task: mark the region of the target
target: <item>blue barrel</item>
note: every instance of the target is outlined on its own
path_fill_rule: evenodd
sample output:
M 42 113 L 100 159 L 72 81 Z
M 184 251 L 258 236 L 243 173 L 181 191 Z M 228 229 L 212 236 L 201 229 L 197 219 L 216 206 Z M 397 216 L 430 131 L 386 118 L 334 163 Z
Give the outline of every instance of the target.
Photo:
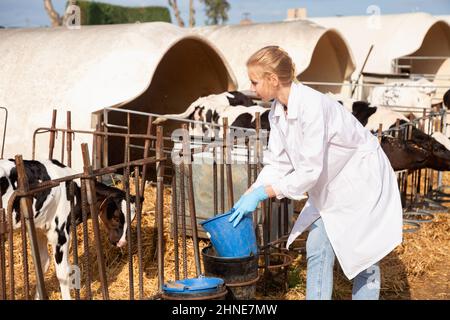
M 197 278 L 191 278 L 167 282 L 163 286 L 163 298 L 170 300 L 192 299 L 199 300 L 197 299 L 223 298 L 226 293 L 225 285 L 223 279 L 215 277 L 207 277 L 201 276 Z
M 253 223 L 251 215 L 245 215 L 236 227 L 233 227 L 233 223 L 227 221 L 233 212 L 233 209 L 224 214 L 216 216 L 200 223 L 207 232 L 212 244 L 216 251 L 218 256 L 234 258 L 245 257 L 252 255 L 257 255 L 258 251 L 255 232 L 253 227 Z

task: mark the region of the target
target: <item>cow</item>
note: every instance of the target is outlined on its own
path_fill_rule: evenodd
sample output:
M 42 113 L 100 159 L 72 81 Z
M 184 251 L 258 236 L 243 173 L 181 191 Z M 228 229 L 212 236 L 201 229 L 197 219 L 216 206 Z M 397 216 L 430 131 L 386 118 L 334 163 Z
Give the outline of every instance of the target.
M 368 100 L 371 104 L 379 106 L 401 106 L 423 108 L 430 108 L 432 104 L 432 100 L 437 88 L 433 83 L 424 78 L 421 78 L 417 80 L 410 80 L 387 83 L 387 84 L 374 87 L 368 98 Z
M 71 209 L 69 188 L 71 183 L 65 182 L 56 187 L 39 192 L 33 195 L 32 205 L 42 268 L 44 273 L 48 270 L 50 262 L 47 244 L 51 244 L 57 277 L 59 281 L 62 299 L 71 299 L 69 284 L 71 268 L 68 257 L 69 253 L 71 218 L 70 220 Z M 121 247 L 126 244 L 127 217 L 124 213 L 126 204 L 124 191 L 96 182 L 97 205 L 100 206 L 100 216 L 107 229 L 111 244 Z M 67 167 L 56 160 L 45 160 L 41 161 L 31 160 L 24 160 L 24 166 L 30 186 L 46 181 L 76 174 L 71 168 Z M 8 204 L 13 193 L 17 188 L 18 175 L 14 159 L 0 161 L 0 183 L 2 200 L 2 204 Z M 75 180 L 73 184 L 74 192 L 74 213 L 76 224 L 82 223 L 81 196 L 80 182 Z M 11 229 L 18 229 L 21 225 L 21 216 L 19 198 L 15 198 L 12 204 L 13 218 Z M 135 215 L 135 197 L 131 197 L 131 221 Z M 36 298 L 40 298 L 37 293 Z
M 393 140 L 389 138 L 382 139 L 381 145 L 389 159 L 394 170 L 410 169 L 429 168 L 442 171 L 450 171 L 450 153 L 448 140 L 441 132 L 436 132 L 431 136 L 416 128 L 411 125 L 411 139 L 405 139 L 403 130 L 398 132 L 398 139 Z M 386 128 L 393 129 L 396 125 L 397 120 L 399 120 L 399 125 L 404 125 L 410 121 L 402 114 L 385 107 L 372 107 L 368 102 L 360 101 L 354 101 L 352 108 L 352 113 L 363 126 L 375 133 L 380 123 Z M 442 144 L 440 141 L 447 142 Z
M 236 91 L 231 91 L 229 92 L 225 92 L 218 94 L 213 94 L 203 97 L 201 97 L 196 100 L 183 112 L 179 114 L 168 114 L 162 115 L 154 120 L 152 124 L 158 124 L 163 122 L 170 118 L 183 120 L 185 119 L 203 122 L 201 123 L 190 123 L 189 128 L 190 135 L 202 136 L 209 128 L 206 123 L 219 123 L 220 116 L 227 107 L 234 106 L 240 106 L 249 107 L 255 105 L 252 99 L 240 92 Z
M 261 129 L 270 131 L 269 115 L 270 109 L 260 106 L 256 105 L 248 107 L 242 106 L 232 106 L 225 108 L 221 114 L 216 118 L 213 124 L 222 126 L 224 117 L 228 119 L 228 125 L 234 127 L 248 129 L 256 129 L 256 113 L 259 112 L 261 121 Z M 222 127 L 220 127 L 219 133 L 212 134 L 212 136 L 218 135 L 220 138 L 222 135 Z

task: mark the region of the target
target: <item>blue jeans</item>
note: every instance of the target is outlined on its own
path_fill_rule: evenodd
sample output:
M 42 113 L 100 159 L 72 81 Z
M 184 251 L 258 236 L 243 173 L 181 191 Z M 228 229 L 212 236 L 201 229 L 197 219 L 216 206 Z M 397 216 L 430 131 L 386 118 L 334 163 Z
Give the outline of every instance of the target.
M 307 255 L 307 277 L 306 300 L 329 300 L 332 298 L 333 284 L 333 269 L 335 258 L 335 254 L 327 235 L 325 229 L 322 219 L 320 218 L 311 225 L 306 245 Z M 378 300 L 380 289 L 380 271 L 379 264 L 377 263 L 363 271 L 356 276 L 353 281 L 352 300 Z

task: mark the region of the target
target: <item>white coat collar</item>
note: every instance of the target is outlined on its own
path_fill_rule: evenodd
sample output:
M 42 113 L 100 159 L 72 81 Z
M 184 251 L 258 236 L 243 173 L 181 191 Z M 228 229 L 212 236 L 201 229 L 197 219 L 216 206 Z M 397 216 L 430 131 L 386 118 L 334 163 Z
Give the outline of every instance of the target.
M 299 106 L 295 102 L 297 98 L 298 92 L 300 89 L 301 84 L 298 84 L 292 81 L 291 88 L 288 100 L 288 108 L 287 119 L 291 120 L 293 119 L 297 119 Z M 274 100 L 274 117 L 277 117 L 284 116 L 284 108 L 282 104 L 278 100 Z

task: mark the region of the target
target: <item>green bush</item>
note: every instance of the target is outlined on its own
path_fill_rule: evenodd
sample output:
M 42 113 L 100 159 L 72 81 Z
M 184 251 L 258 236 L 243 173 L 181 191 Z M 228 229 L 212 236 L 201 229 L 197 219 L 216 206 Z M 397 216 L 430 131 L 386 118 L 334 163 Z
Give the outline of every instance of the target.
M 147 22 L 158 21 L 171 22 L 171 18 L 169 10 L 167 7 L 154 6 L 133 8 L 107 4 L 94 1 L 76 1 L 76 5 L 80 6 L 81 16 L 81 24 L 84 25 L 123 24 L 124 23 Z

